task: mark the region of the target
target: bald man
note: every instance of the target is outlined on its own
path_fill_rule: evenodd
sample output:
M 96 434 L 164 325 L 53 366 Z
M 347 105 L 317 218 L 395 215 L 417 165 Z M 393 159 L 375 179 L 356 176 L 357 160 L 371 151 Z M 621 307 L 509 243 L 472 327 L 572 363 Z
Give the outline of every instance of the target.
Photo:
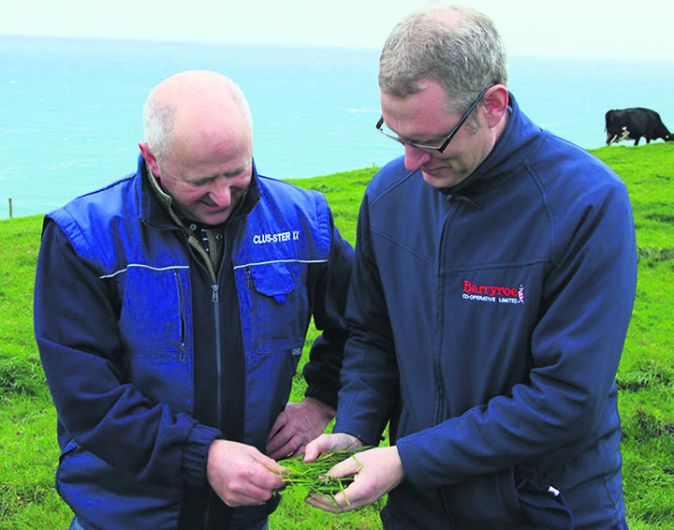
M 44 369 L 58 414 L 58 439 L 61 451 L 56 483 L 58 492 L 74 513 L 71 529 L 265 529 L 283 483 L 276 458 L 303 451 L 306 443 L 322 432 L 334 415 L 343 348 L 346 336 L 343 314 L 353 252 L 338 233 L 324 196 L 258 174 L 253 159 L 251 115 L 244 95 L 234 82 L 214 72 L 190 71 L 167 78 L 150 93 L 145 106 L 145 135 L 136 172 L 102 189 L 80 197 L 46 216 L 35 287 L 35 333 Z M 303 372 L 308 387 L 303 402 L 287 403 L 311 317 L 322 332 L 313 344 Z

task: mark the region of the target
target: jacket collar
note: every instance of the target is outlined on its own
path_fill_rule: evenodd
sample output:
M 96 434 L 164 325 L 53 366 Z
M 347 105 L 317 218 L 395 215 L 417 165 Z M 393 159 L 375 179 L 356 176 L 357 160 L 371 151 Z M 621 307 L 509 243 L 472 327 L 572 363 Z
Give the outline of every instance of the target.
M 456 185 L 442 191 L 457 198 L 468 197 L 483 189 L 497 185 L 503 177 L 509 175 L 523 164 L 536 144 L 536 140 L 541 134 L 541 129 L 537 126 L 521 111 L 517 102 L 513 95 L 509 92 L 509 108 L 510 116 L 507 124 L 501 136 L 488 156 L 467 179 Z
M 139 214 L 142 222 L 159 229 L 174 229 L 178 226 L 169 213 L 167 204 L 163 204 L 153 189 L 149 179 L 154 177 L 149 174 L 146 163 L 142 155 L 139 155 L 134 185 L 136 190 L 137 202 L 141 207 Z M 252 160 L 252 175 L 251 182 L 240 206 L 234 213 L 233 219 L 238 219 L 246 216 L 256 205 L 260 197 L 260 186 L 255 161 Z

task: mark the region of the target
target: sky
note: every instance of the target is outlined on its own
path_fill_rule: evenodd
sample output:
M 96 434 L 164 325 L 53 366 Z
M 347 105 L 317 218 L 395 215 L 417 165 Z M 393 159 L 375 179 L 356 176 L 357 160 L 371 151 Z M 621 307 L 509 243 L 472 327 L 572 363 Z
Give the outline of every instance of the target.
M 410 11 L 425 4 L 423 0 L 222 0 L 117 0 L 106 2 L 87 0 L 15 0 L 4 4 L 0 21 L 0 35 L 18 35 L 209 42 L 227 42 L 349 47 L 380 49 L 388 33 L 398 20 Z M 493 19 L 503 38 L 509 55 L 559 56 L 640 59 L 674 61 L 674 47 L 670 38 L 674 16 L 674 0 L 647 0 L 642 3 L 634 0 L 472 0 L 464 3 L 487 14 Z

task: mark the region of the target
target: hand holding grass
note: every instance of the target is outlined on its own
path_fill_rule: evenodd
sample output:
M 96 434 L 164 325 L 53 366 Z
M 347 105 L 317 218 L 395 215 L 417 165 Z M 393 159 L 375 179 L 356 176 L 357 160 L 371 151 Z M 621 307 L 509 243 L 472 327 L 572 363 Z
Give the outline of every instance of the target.
M 306 503 L 323 510 L 335 513 L 350 511 L 375 502 L 399 484 L 404 479 L 404 471 L 396 446 L 367 449 L 354 455 L 333 466 L 326 475 L 335 478 L 352 479 L 348 487 L 332 495 L 312 493 L 308 496 Z M 321 436 L 306 446 L 305 462 L 313 462 L 320 454 L 330 451 L 354 449 L 363 445 L 359 439 L 347 434 L 340 433 Z
M 224 440 L 214 440 L 209 447 L 207 465 L 207 479 L 213 489 L 226 505 L 233 507 L 261 505 L 271 498 L 274 491 L 283 487 L 284 483 L 282 474 L 285 470 L 272 459 L 258 451 L 255 447 L 236 442 Z

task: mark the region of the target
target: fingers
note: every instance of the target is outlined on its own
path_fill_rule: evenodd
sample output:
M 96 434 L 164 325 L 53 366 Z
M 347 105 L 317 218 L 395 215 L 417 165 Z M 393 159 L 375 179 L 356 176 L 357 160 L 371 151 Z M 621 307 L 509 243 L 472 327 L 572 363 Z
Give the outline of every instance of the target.
M 362 494 L 360 491 L 359 485 L 354 482 L 350 486 L 334 495 L 328 495 L 310 494 L 305 501 L 313 506 L 330 512 L 337 513 L 348 511 L 367 504 L 364 500 L 354 502 L 354 499 L 358 499 Z M 363 466 L 355 457 L 355 455 L 332 467 L 326 474 L 332 478 L 341 478 L 356 475 L 362 470 Z
M 304 450 L 306 444 L 321 434 L 329 422 L 334 416 L 334 408 L 318 400 L 308 397 L 301 402 L 293 403 L 287 403 L 285 408 L 276 419 L 267 440 L 267 454 L 275 458 L 281 458 Z
M 267 445 L 266 450 L 267 454 L 276 459 L 287 457 L 298 452 L 298 448 L 314 437 L 306 432 L 306 427 L 295 414 L 297 407 L 292 407 L 289 405 L 278 417 L 273 426 L 267 441 Z
M 229 484 L 225 495 L 222 500 L 230 506 L 262 505 L 271 498 L 275 490 L 279 490 L 285 485 L 281 473 L 286 470 L 273 460 L 265 457 L 264 463 L 261 461 L 254 463 L 247 472 L 243 472 L 232 478 Z
M 229 486 L 232 491 L 236 491 L 245 495 L 257 497 L 261 500 L 267 500 L 266 492 L 270 496 L 273 491 L 282 488 L 284 484 L 282 473 L 286 470 L 272 459 L 265 456 L 266 460 L 262 460 L 250 462 L 245 468 L 234 469 L 231 478 Z
M 241 472 L 235 476 L 230 477 L 228 481 L 220 487 L 216 487 L 217 483 L 213 488 L 226 505 L 233 507 L 240 506 L 262 505 L 272 497 L 274 491 L 281 488 L 283 484 L 282 479 L 278 476 L 265 469 L 263 470 L 256 470 L 246 474 Z
M 404 470 L 396 446 L 376 448 L 357 453 L 337 464 L 328 472 L 329 476 L 337 478 L 353 475 L 354 479 L 348 487 L 333 496 L 317 495 L 311 495 L 307 501 L 313 506 L 332 512 L 348 511 L 374 502 L 400 484 L 404 477 Z
M 239 485 L 233 485 L 224 497 L 219 494 L 224 503 L 231 507 L 250 506 L 255 506 L 264 505 L 273 495 L 273 491 L 255 486 L 249 483 L 242 483 Z
M 327 495 L 311 494 L 304 500 L 309 504 L 322 510 L 334 513 L 340 513 L 353 510 L 363 505 L 364 504 L 357 504 L 350 500 L 349 493 L 351 487 L 339 492 L 333 496 Z
M 273 443 L 274 438 L 282 431 L 286 424 L 288 419 L 288 415 L 284 409 L 279 415 L 276 419 L 269 433 L 267 440 L 267 446 Z M 278 442 L 274 443 L 278 446 Z
M 363 464 L 358 459 L 356 455 L 352 455 L 352 456 L 335 465 L 328 471 L 327 475 L 331 477 L 340 478 L 347 476 L 354 475 L 361 471 Z
M 274 459 L 278 459 L 292 456 L 293 454 L 301 452 L 300 449 L 305 447 L 300 445 L 300 441 L 296 436 L 291 438 L 281 445 L 279 446 L 281 440 L 279 436 L 271 443 L 267 446 L 267 451 L 270 457 Z
M 280 476 L 285 470 L 282 466 L 277 463 L 274 459 L 265 455 L 259 453 L 255 455 L 255 459 L 264 469 L 265 473 L 261 474 L 264 476 L 269 476 L 276 479 L 277 478 L 282 479 Z M 267 475 L 267 472 L 271 472 L 271 474 Z
M 259 505 L 270 499 L 274 490 L 281 489 L 284 485 L 282 474 L 285 470 L 273 459 L 261 453 L 253 447 L 240 443 L 222 440 L 216 440 L 210 445 L 207 466 L 207 478 L 212 488 L 225 503 L 231 506 Z
M 291 453 L 294 454 L 300 455 L 305 453 L 306 449 L 306 444 L 303 444 L 299 446 Z
M 354 480 L 347 488 L 333 495 L 310 494 L 306 500 L 306 502 L 318 508 L 335 513 L 350 511 L 375 502 L 380 496 L 374 483 L 369 479 L 359 477 L 358 474 L 363 468 L 359 463 L 350 458 L 333 467 L 328 473 L 329 477 L 338 478 L 355 475 Z
M 283 427 L 271 437 L 268 439 L 267 444 L 266 450 L 267 454 L 273 458 L 277 458 L 276 454 L 277 455 L 283 447 L 289 443 L 292 438 L 292 434 L 287 432 Z M 285 454 L 281 454 L 281 456 L 285 456 Z
M 304 462 L 311 462 L 317 459 L 320 454 L 329 451 L 351 449 L 355 449 L 362 446 L 362 442 L 354 436 L 344 433 L 339 433 L 335 434 L 325 434 L 320 436 L 306 445 Z
M 324 452 L 332 449 L 332 442 L 330 436 L 332 435 L 322 435 L 306 445 L 305 452 L 304 462 L 312 462 L 316 460 L 320 454 Z

